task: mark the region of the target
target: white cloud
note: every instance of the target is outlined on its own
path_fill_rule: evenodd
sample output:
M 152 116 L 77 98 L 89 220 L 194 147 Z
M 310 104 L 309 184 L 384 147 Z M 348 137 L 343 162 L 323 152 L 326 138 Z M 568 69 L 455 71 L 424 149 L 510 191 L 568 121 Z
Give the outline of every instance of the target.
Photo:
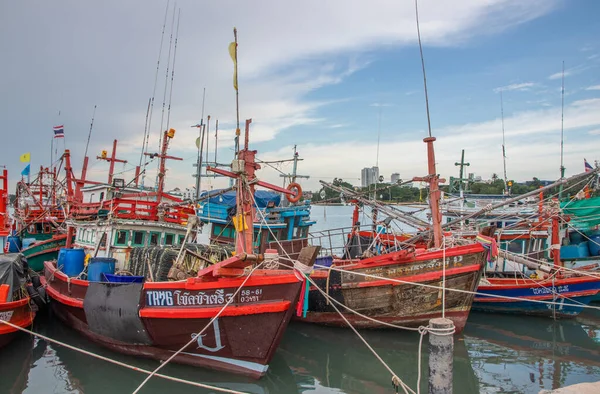
M 579 74 L 587 70 L 592 67 L 589 65 L 581 64 L 568 69 L 564 69 L 564 76 L 566 77 L 574 75 Z M 548 79 L 552 80 L 561 79 L 563 75 L 563 71 L 561 71 L 553 74 L 548 77 Z
M 187 158 L 194 155 L 197 133 L 189 127 L 200 120 L 202 89 L 206 88 L 206 113 L 219 120 L 222 138 L 219 146 L 230 146 L 235 124 L 235 94 L 232 87 L 232 64 L 226 47 L 232 39 L 232 26 L 237 26 L 239 37 L 239 79 L 240 119 L 253 118 L 252 138 L 254 142 L 269 140 L 294 127 L 311 125 L 325 120 L 316 115 L 316 111 L 331 101 L 306 98 L 309 94 L 322 87 L 340 83 L 369 65 L 375 49 L 414 45 L 416 40 L 413 2 L 403 2 L 350 0 L 289 2 L 266 0 L 258 3 L 233 1 L 207 2 L 180 0 L 176 4 L 182 8 L 170 125 L 178 130 L 172 152 Z M 5 81 L 3 89 L 14 93 L 0 102 L 4 128 L 22 130 L 23 119 L 28 119 L 28 128 L 21 137 L 32 140 L 42 138 L 55 119 L 57 110 L 62 108 L 70 145 L 74 147 L 85 145 L 86 131 L 92 106 L 98 104 L 95 131 L 90 149 L 94 151 L 109 145 L 113 138 L 120 138 L 120 153 L 128 155 L 132 163 L 138 162 L 147 101 L 152 91 L 165 2 L 130 2 L 125 6 L 119 1 L 74 4 L 68 1 L 58 0 L 52 3 L 42 2 L 33 7 L 21 2 L 8 2 L 3 13 L 14 16 L 4 21 L 3 30 L 24 32 L 16 37 L 0 34 L 0 48 L 15 60 L 0 64 L 2 74 L 14 76 Z M 420 4 L 421 32 L 425 46 L 454 46 L 466 44 L 471 38 L 494 34 L 539 17 L 553 10 L 559 2 L 543 0 L 467 0 L 448 2 L 422 0 Z M 167 26 L 149 146 L 157 146 L 169 31 Z M 173 166 L 175 175 L 169 177 L 169 183 L 190 182 L 191 164 L 187 161 Z M 21 149 L 21 140 L 4 143 L 0 150 L 0 158 Z M 32 157 L 47 157 L 46 146 L 32 147 Z M 82 149 L 72 149 L 75 163 L 81 162 Z M 106 28 L 106 20 L 111 20 L 111 29 Z M 19 173 L 14 167 L 10 174 Z
M 523 83 L 513 84 L 501 87 L 495 88 L 494 91 L 495 93 L 506 91 L 526 91 L 536 85 L 535 83 L 531 82 L 525 82 L 527 83 Z
M 561 117 L 560 107 L 520 113 L 505 118 L 508 177 L 519 181 L 528 180 L 535 176 L 545 179 L 555 179 L 559 178 L 560 131 Z M 466 160 L 471 163 L 468 171 L 487 177 L 502 170 L 502 131 L 500 118 L 483 122 L 452 126 L 438 130 L 434 133 L 438 138 L 435 143 L 438 172 L 447 178 L 457 172 L 455 164 L 463 148 L 466 152 Z M 375 163 L 377 144 L 375 139 L 371 141 L 349 141 L 320 144 L 303 143 L 297 146 L 303 160 L 298 171 L 311 175 L 311 179 L 303 182 L 306 189 L 319 189 L 318 180 L 340 177 L 354 184 L 359 184 L 360 170 Z M 587 135 L 600 135 L 600 128 L 586 133 L 585 128 L 600 126 L 600 99 L 579 100 L 565 107 L 565 165 L 571 175 L 582 171 L 581 164 L 582 156 L 592 160 L 600 158 L 596 143 L 579 143 L 578 138 L 590 139 Z M 399 138 L 382 140 L 379 157 L 380 173 L 387 177 L 394 172 L 400 172 L 403 178 L 425 175 L 426 171 L 426 151 L 422 133 L 412 131 L 409 139 L 405 133 Z M 260 154 L 263 160 L 276 160 L 290 157 L 291 147 L 284 147 L 277 150 Z M 260 176 L 277 183 L 278 173 L 267 169 Z M 354 159 L 340 162 L 340 156 Z
M 593 86 L 589 86 L 589 87 L 585 89 L 587 90 L 600 90 L 600 85 L 594 85 Z

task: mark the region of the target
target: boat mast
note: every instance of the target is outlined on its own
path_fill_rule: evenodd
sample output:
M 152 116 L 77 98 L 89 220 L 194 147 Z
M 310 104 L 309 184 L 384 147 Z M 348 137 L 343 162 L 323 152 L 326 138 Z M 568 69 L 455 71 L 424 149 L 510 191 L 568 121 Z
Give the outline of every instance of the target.
M 111 157 L 107 157 L 106 152 L 107 151 L 102 151 L 102 152 L 101 156 L 97 156 L 98 161 L 99 160 L 104 160 L 109 162 L 110 164 L 108 176 L 108 184 L 111 185 L 113 180 L 114 168 L 114 163 L 116 162 L 123 163 L 127 163 L 127 160 L 124 160 L 116 158 L 117 141 L 116 138 L 113 142 L 113 147 Z
M 564 142 L 563 138 L 564 132 L 564 60 L 562 66 L 562 73 L 561 96 L 561 130 L 560 153 L 560 174 L 562 180 L 565 176 L 564 157 Z M 563 187 L 562 184 L 559 189 L 559 201 L 562 199 Z
M 509 193 L 507 177 L 506 163 L 505 142 L 505 131 L 504 124 L 503 105 L 503 101 L 502 90 L 500 90 L 501 112 L 502 135 L 502 152 L 503 158 L 504 180 L 504 185 L 505 195 L 508 195 Z
M 412 179 L 415 181 L 429 182 L 430 198 L 430 205 L 433 228 L 433 247 L 440 248 L 442 244 L 441 215 L 439 204 L 440 194 L 439 185 L 440 179 L 436 170 L 434 144 L 432 143 L 437 139 L 432 136 L 430 114 L 425 66 L 420 32 L 417 0 L 415 0 L 416 22 L 418 37 L 418 41 L 420 52 L 424 85 L 425 101 L 427 118 L 428 132 L 428 137 L 423 140 L 427 144 L 428 167 L 428 175 L 424 177 L 416 177 Z

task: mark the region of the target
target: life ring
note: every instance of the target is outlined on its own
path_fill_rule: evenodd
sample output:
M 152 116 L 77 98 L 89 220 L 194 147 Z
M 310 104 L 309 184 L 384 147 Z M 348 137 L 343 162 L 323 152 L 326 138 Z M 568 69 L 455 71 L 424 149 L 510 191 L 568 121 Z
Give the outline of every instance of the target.
M 291 203 L 295 203 L 299 201 L 301 199 L 302 195 L 302 190 L 301 186 L 297 183 L 296 182 L 292 182 L 287 186 L 287 190 L 292 191 L 292 193 L 295 189 L 295 193 L 296 194 L 292 195 L 287 194 L 286 196 L 287 200 Z

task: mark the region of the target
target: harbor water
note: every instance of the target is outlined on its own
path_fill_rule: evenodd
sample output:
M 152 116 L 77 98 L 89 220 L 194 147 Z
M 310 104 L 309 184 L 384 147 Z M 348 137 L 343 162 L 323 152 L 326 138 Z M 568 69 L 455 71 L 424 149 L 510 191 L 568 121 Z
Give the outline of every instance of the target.
M 472 313 L 463 333 L 455 337 L 454 372 L 454 393 L 537 393 L 543 389 L 552 389 L 582 382 L 600 381 L 600 310 L 585 310 L 577 319 L 557 321 L 544 318 Z M 233 375 L 173 364 L 163 368 L 162 373 L 180 378 L 252 393 L 393 393 L 390 374 L 350 330 L 315 326 L 294 321 L 289 327 L 265 377 L 257 381 Z M 27 335 L 20 335 L 15 341 L 0 351 L 1 374 L 0 393 L 131 393 L 146 376 L 142 374 Z M 362 330 L 365 338 L 392 369 L 412 388 L 416 388 L 418 362 L 422 362 L 421 392 L 427 392 L 427 337 L 419 361 L 417 333 L 394 330 Z M 160 365 L 157 361 L 121 355 L 94 344 L 50 315 L 41 314 L 34 324 L 33 330 L 65 343 L 129 364 L 151 370 Z M 312 217 L 318 221 L 316 230 L 349 226 L 352 206 L 313 206 Z M 209 393 L 213 391 L 154 378 L 143 388 L 142 393 Z

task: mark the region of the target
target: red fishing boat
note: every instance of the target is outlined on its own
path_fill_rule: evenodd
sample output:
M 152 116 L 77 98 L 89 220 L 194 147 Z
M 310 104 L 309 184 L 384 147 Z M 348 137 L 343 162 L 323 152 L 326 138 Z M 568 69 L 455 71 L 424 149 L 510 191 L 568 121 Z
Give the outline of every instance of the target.
M 12 254 L 0 254 L 0 320 L 5 321 L 17 326 L 24 328 L 31 325 L 35 317 L 35 312 L 34 308 L 30 303 L 30 298 L 27 290 L 26 271 L 25 273 L 26 266 L 20 254 L 10 253 Z M 0 323 L 0 347 L 4 346 L 12 340 L 19 329 L 8 325 Z
M 259 181 L 255 175 L 255 170 L 261 167 L 254 160 L 256 152 L 248 149 L 249 120 L 246 122 L 246 147 L 239 152 L 232 166 L 233 172 L 214 170 L 237 178 L 238 205 L 235 219 L 238 233 L 235 256 L 200 270 L 197 275 L 183 280 L 134 283 L 96 282 L 69 277 L 57 267 L 57 262 L 45 262 L 45 280 L 54 311 L 63 321 L 95 342 L 119 352 L 163 360 L 184 348 L 172 361 L 181 363 L 238 373 L 257 378 L 264 375 L 295 309 L 303 282 L 302 276 L 291 270 L 265 269 L 255 266 L 264 260 L 263 256 L 244 252 L 253 250 L 253 233 L 245 223 L 253 223 L 255 214 L 252 199 L 255 184 L 289 194 L 293 192 Z M 277 252 L 267 257 L 269 267 L 276 266 Z M 303 262 L 310 266 L 314 256 Z
M 321 290 L 311 287 L 303 321 L 328 325 L 344 326 L 347 322 L 332 308 L 332 303 L 320 291 L 325 292 L 335 300 L 367 317 L 360 316 L 342 308 L 345 317 L 355 326 L 372 328 L 385 327 L 381 322 L 413 327 L 426 326 L 430 319 L 441 317 L 445 309 L 445 316 L 453 321 L 457 332 L 463 329 L 470 311 L 474 294 L 463 293 L 475 291 L 482 273 L 487 252 L 481 244 L 473 241 L 463 241 L 455 246 L 444 245 L 441 224 L 439 177 L 436 172 L 433 142 L 436 138 L 430 137 L 423 140 L 427 144 L 429 176 L 413 180 L 429 182 L 430 191 L 430 206 L 432 214 L 431 239 L 412 244 L 407 247 L 406 243 L 409 239 L 402 237 L 402 249 L 360 259 L 333 259 L 331 269 L 316 269 L 311 275 Z M 384 244 L 391 246 L 397 239 L 385 239 Z

